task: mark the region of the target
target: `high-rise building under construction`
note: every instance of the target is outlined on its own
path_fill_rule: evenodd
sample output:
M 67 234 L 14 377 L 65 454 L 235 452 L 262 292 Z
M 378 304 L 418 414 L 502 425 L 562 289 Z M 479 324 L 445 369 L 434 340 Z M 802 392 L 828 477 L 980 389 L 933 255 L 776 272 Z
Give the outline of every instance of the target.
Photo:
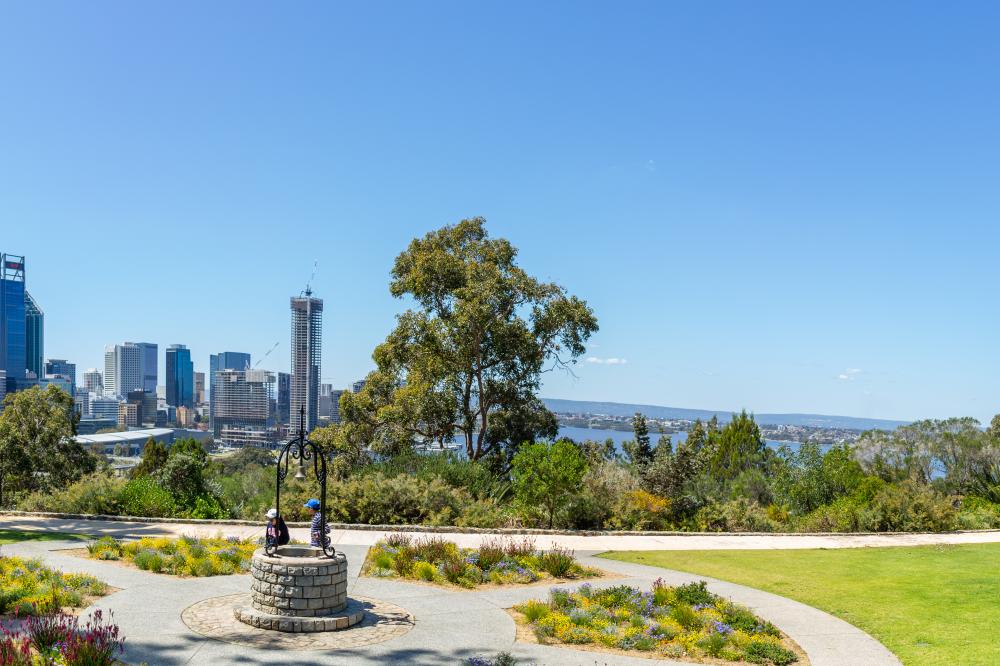
M 305 418 L 304 423 L 307 433 L 317 426 L 318 419 L 318 406 L 321 365 L 322 314 L 323 304 L 322 299 L 312 297 L 312 292 L 307 288 L 303 296 L 291 298 L 291 358 L 290 429 L 293 433 L 298 430 L 301 408 L 305 408 Z

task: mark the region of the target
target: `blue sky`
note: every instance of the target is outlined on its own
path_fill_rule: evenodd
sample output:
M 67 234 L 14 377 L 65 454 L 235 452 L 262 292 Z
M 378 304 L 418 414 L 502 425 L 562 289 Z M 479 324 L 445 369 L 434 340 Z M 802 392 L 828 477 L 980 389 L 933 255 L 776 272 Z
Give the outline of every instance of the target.
M 341 387 L 372 369 L 370 354 L 402 307 L 386 290 L 392 260 L 413 236 L 466 217 L 484 215 L 492 234 L 512 239 L 528 271 L 563 284 L 593 305 L 602 327 L 575 375 L 546 376 L 545 396 L 768 412 L 803 411 L 905 419 L 969 414 L 985 420 L 1000 409 L 996 248 L 1000 239 L 1000 45 L 994 37 L 1000 11 L 995 3 L 635 3 L 238 3 L 8 3 L 0 27 L 0 250 L 28 256 L 28 287 L 46 311 L 46 356 L 74 359 L 80 370 L 101 363 L 104 344 L 127 340 L 188 344 L 200 371 L 217 350 L 262 352 L 281 341 L 263 368 L 288 369 L 288 297 L 299 293 L 318 259 L 314 291 L 326 301 L 323 376 Z

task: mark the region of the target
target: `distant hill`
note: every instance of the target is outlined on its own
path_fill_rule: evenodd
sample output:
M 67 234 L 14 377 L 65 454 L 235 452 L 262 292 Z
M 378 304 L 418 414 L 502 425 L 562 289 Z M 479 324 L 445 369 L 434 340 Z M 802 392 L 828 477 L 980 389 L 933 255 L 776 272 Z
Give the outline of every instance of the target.
M 543 398 L 543 401 L 552 412 L 603 414 L 613 416 L 629 416 L 639 411 L 648 417 L 692 420 L 697 419 L 707 420 L 714 415 L 722 422 L 729 421 L 732 411 L 689 409 L 650 405 Z M 907 421 L 813 414 L 776 414 L 756 413 L 755 417 L 758 424 L 807 426 L 854 429 L 860 430 L 879 429 L 891 430 L 908 423 Z

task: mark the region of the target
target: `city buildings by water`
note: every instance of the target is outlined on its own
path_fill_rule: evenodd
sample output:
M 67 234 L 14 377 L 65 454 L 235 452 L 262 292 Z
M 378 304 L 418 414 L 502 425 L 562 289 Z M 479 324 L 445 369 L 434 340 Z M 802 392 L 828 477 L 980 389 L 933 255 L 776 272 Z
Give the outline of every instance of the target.
M 304 409 L 305 418 L 304 425 L 307 432 L 316 427 L 318 420 L 319 381 L 321 370 L 321 348 L 323 300 L 312 296 L 311 290 L 306 289 L 304 297 L 294 297 L 290 299 L 291 317 L 291 363 L 290 422 L 291 430 L 295 431 L 299 425 L 300 412 Z
M 165 359 L 166 381 L 166 401 L 168 406 L 194 408 L 194 374 L 190 351 L 185 345 L 173 344 L 167 347 Z

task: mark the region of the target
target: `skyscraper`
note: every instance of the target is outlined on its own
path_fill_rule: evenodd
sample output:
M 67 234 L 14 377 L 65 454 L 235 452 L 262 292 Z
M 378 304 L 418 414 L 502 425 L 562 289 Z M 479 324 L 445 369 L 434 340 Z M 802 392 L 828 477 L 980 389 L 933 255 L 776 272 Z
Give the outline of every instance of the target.
M 106 347 L 105 353 L 104 394 L 113 397 L 123 398 L 130 392 L 142 388 L 143 382 L 141 371 L 141 354 L 139 345 L 130 342 Z
M 36 378 L 42 378 L 45 372 L 43 363 L 44 351 L 44 314 L 33 297 L 25 290 L 25 328 L 26 350 L 26 370 L 33 373 Z
M 279 424 L 286 425 L 290 423 L 290 402 L 291 380 L 291 373 L 278 372 L 277 377 L 276 419 Z
M 244 370 L 250 368 L 251 357 L 249 353 L 235 352 L 221 352 L 217 354 L 210 355 L 209 386 L 209 418 L 210 428 L 214 430 L 214 414 L 216 375 L 219 371 L 228 370 Z
M 168 406 L 193 408 L 194 403 L 194 375 L 190 352 L 185 345 L 174 344 L 169 346 L 166 351 L 166 401 Z
M 205 403 L 205 372 L 194 372 L 194 401 L 196 406 Z
M 76 390 L 76 366 L 64 359 L 48 359 L 44 365 L 44 377 L 63 377 L 69 380 L 71 389 L 70 394 L 75 396 Z
M 91 368 L 86 371 L 84 375 L 84 388 L 86 392 L 92 392 L 102 396 L 103 392 L 103 378 L 101 372 L 95 368 Z
M 298 428 L 301 408 L 305 409 L 305 427 L 307 432 L 315 428 L 318 418 L 319 381 L 321 368 L 321 348 L 323 300 L 311 296 L 312 292 L 307 288 L 304 297 L 294 297 L 290 299 L 291 315 L 291 364 L 292 376 L 290 398 L 290 424 L 293 431 Z
M 141 342 L 135 344 L 139 348 L 140 358 L 140 374 L 142 382 L 141 387 L 143 391 L 155 394 L 158 378 L 158 345 L 154 343 Z
M 14 392 L 24 384 L 26 367 L 25 280 L 25 266 L 24 257 L 0 253 L 0 370 L 5 371 L 7 392 Z
M 244 369 L 240 370 L 220 370 L 215 373 L 216 382 L 212 397 L 215 411 L 213 422 L 213 435 L 229 446 L 265 446 L 273 444 L 277 437 L 273 413 L 271 409 L 275 379 L 274 373 L 263 370 Z

